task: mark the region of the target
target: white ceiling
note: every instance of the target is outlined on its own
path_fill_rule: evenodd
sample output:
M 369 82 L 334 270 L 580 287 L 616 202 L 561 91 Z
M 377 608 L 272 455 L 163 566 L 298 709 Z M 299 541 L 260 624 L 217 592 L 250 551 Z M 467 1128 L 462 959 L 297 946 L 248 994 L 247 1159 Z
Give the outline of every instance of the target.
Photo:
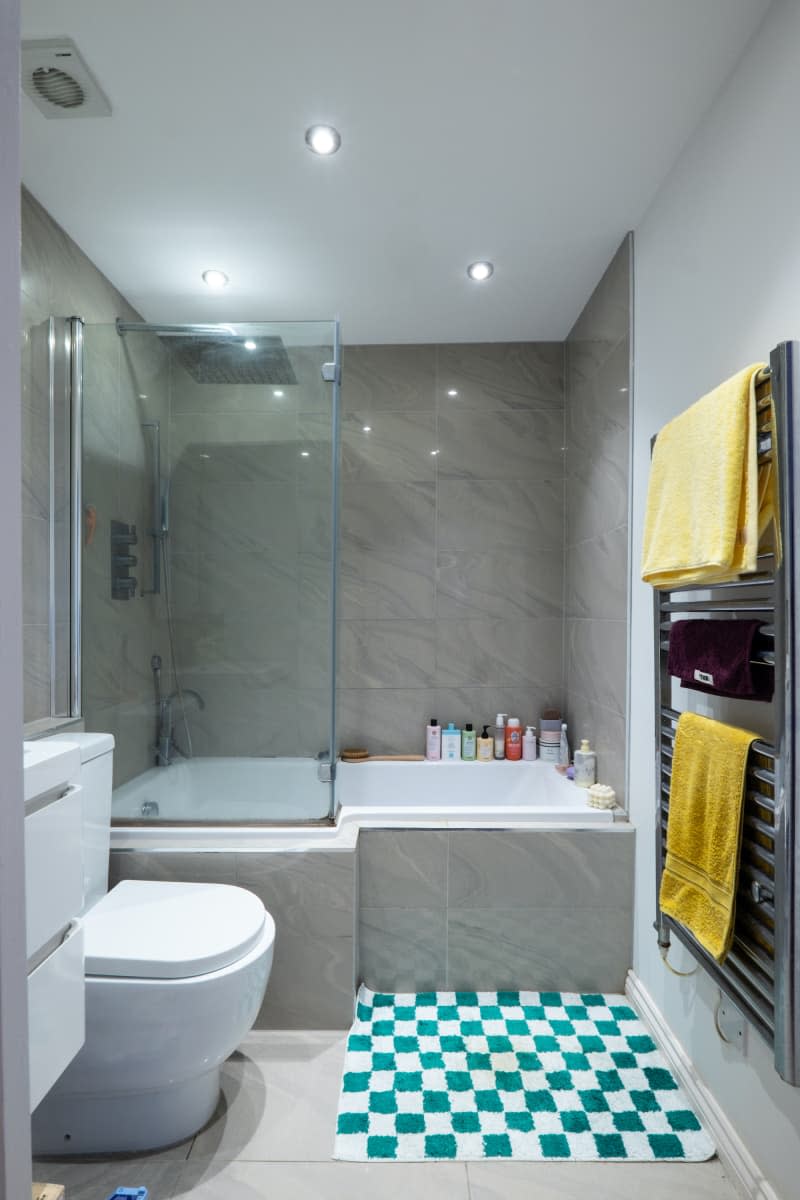
M 24 178 L 27 186 L 137 308 L 150 320 L 184 321 L 341 318 L 345 342 L 560 339 L 566 334 L 625 232 L 636 226 L 680 150 L 763 17 L 770 0 L 310 0 L 131 0 L 121 4 L 103 0 L 24 0 L 23 36 L 72 36 L 113 104 L 111 119 L 47 120 L 24 98 Z M 321 160 L 305 149 L 304 129 L 319 120 L 340 129 L 343 147 L 335 157 Z M 466 280 L 465 265 L 483 256 L 496 262 L 494 278 L 481 286 Z M 212 296 L 199 279 L 205 267 L 220 267 L 232 278 L 226 292 Z

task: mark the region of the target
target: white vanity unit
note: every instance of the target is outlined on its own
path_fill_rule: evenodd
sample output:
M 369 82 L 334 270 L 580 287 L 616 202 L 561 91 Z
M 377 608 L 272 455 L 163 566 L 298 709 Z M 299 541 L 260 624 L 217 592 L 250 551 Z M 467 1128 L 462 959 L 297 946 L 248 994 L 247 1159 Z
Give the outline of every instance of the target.
M 24 743 L 25 858 L 31 1112 L 36 1107 L 83 1045 L 85 1034 L 85 1007 L 83 931 L 78 917 L 83 907 L 82 807 L 80 781 L 81 757 L 79 748 L 65 741 L 42 740 Z

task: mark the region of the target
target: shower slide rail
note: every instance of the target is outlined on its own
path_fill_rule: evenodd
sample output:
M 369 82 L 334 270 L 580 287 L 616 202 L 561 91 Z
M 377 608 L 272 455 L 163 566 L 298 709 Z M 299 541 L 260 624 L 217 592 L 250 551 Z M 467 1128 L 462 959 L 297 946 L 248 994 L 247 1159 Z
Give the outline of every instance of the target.
M 800 342 L 782 342 L 771 352 L 770 365 L 757 376 L 758 460 L 761 467 L 777 457 L 783 556 L 777 565 L 772 547 L 761 547 L 756 571 L 733 582 L 654 591 L 656 798 L 656 885 L 658 890 L 664 865 L 674 739 L 680 711 L 675 707 L 677 690 L 667 668 L 671 621 L 682 616 L 762 617 L 758 661 L 774 665 L 773 741 L 754 741 L 748 761 L 734 944 L 722 965 L 716 962 L 680 923 L 658 910 L 655 924 L 661 949 L 667 949 L 674 935 L 773 1048 L 776 1070 L 787 1083 L 800 1087 L 800 844 L 797 807 L 800 794 L 800 771 L 796 743 L 800 698 L 795 658 L 800 614 L 795 601 L 795 563 L 800 560 L 800 534 L 794 516 L 800 512 L 800 480 L 797 475 L 794 403 L 800 386 Z M 775 430 L 769 420 L 770 394 L 773 402 Z

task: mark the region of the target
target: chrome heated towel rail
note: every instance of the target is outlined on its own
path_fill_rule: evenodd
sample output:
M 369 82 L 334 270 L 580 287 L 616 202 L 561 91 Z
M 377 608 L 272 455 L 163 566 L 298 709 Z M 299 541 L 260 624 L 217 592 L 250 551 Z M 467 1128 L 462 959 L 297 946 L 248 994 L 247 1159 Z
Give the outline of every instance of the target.
M 773 704 L 774 740 L 753 743 L 748 764 L 734 944 L 722 965 L 716 962 L 680 923 L 658 911 L 656 924 L 660 945 L 668 948 L 672 934 L 685 945 L 722 990 L 738 1006 L 773 1048 L 777 1072 L 790 1084 L 800 1087 L 800 844 L 797 807 L 800 794 L 800 765 L 795 744 L 800 698 L 795 665 L 799 614 L 794 599 L 795 562 L 800 562 L 800 536 L 794 519 L 800 509 L 796 471 L 797 442 L 795 402 L 800 393 L 800 342 L 778 344 L 770 357 L 770 366 L 757 377 L 758 445 L 759 465 L 766 465 L 777 451 L 783 557 L 777 565 L 772 547 L 762 547 L 756 572 L 733 582 L 654 591 L 654 617 L 656 676 L 655 719 L 657 810 L 656 864 L 658 888 L 665 859 L 674 735 L 680 712 L 674 707 L 673 684 L 667 666 L 671 622 L 681 616 L 761 617 L 766 623 L 759 633 L 759 660 L 774 665 L 775 689 Z M 769 423 L 771 393 L 775 430 Z

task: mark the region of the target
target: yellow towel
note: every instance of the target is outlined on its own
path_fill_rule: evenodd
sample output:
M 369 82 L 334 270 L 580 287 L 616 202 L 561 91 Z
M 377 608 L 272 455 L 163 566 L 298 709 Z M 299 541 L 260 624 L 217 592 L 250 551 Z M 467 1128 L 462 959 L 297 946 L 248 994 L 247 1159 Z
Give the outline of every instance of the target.
M 684 925 L 718 962 L 724 959 L 732 944 L 740 851 L 746 767 L 750 744 L 758 735 L 691 713 L 683 713 L 679 719 L 674 744 L 666 857 L 659 898 L 661 910 Z
M 755 570 L 759 536 L 759 486 L 757 452 L 755 374 L 763 364 L 752 364 L 706 395 L 661 429 L 655 444 L 648 491 L 641 577 L 655 588 L 675 588 L 682 584 L 721 582 Z M 776 512 L 774 482 L 764 489 L 764 527 Z

